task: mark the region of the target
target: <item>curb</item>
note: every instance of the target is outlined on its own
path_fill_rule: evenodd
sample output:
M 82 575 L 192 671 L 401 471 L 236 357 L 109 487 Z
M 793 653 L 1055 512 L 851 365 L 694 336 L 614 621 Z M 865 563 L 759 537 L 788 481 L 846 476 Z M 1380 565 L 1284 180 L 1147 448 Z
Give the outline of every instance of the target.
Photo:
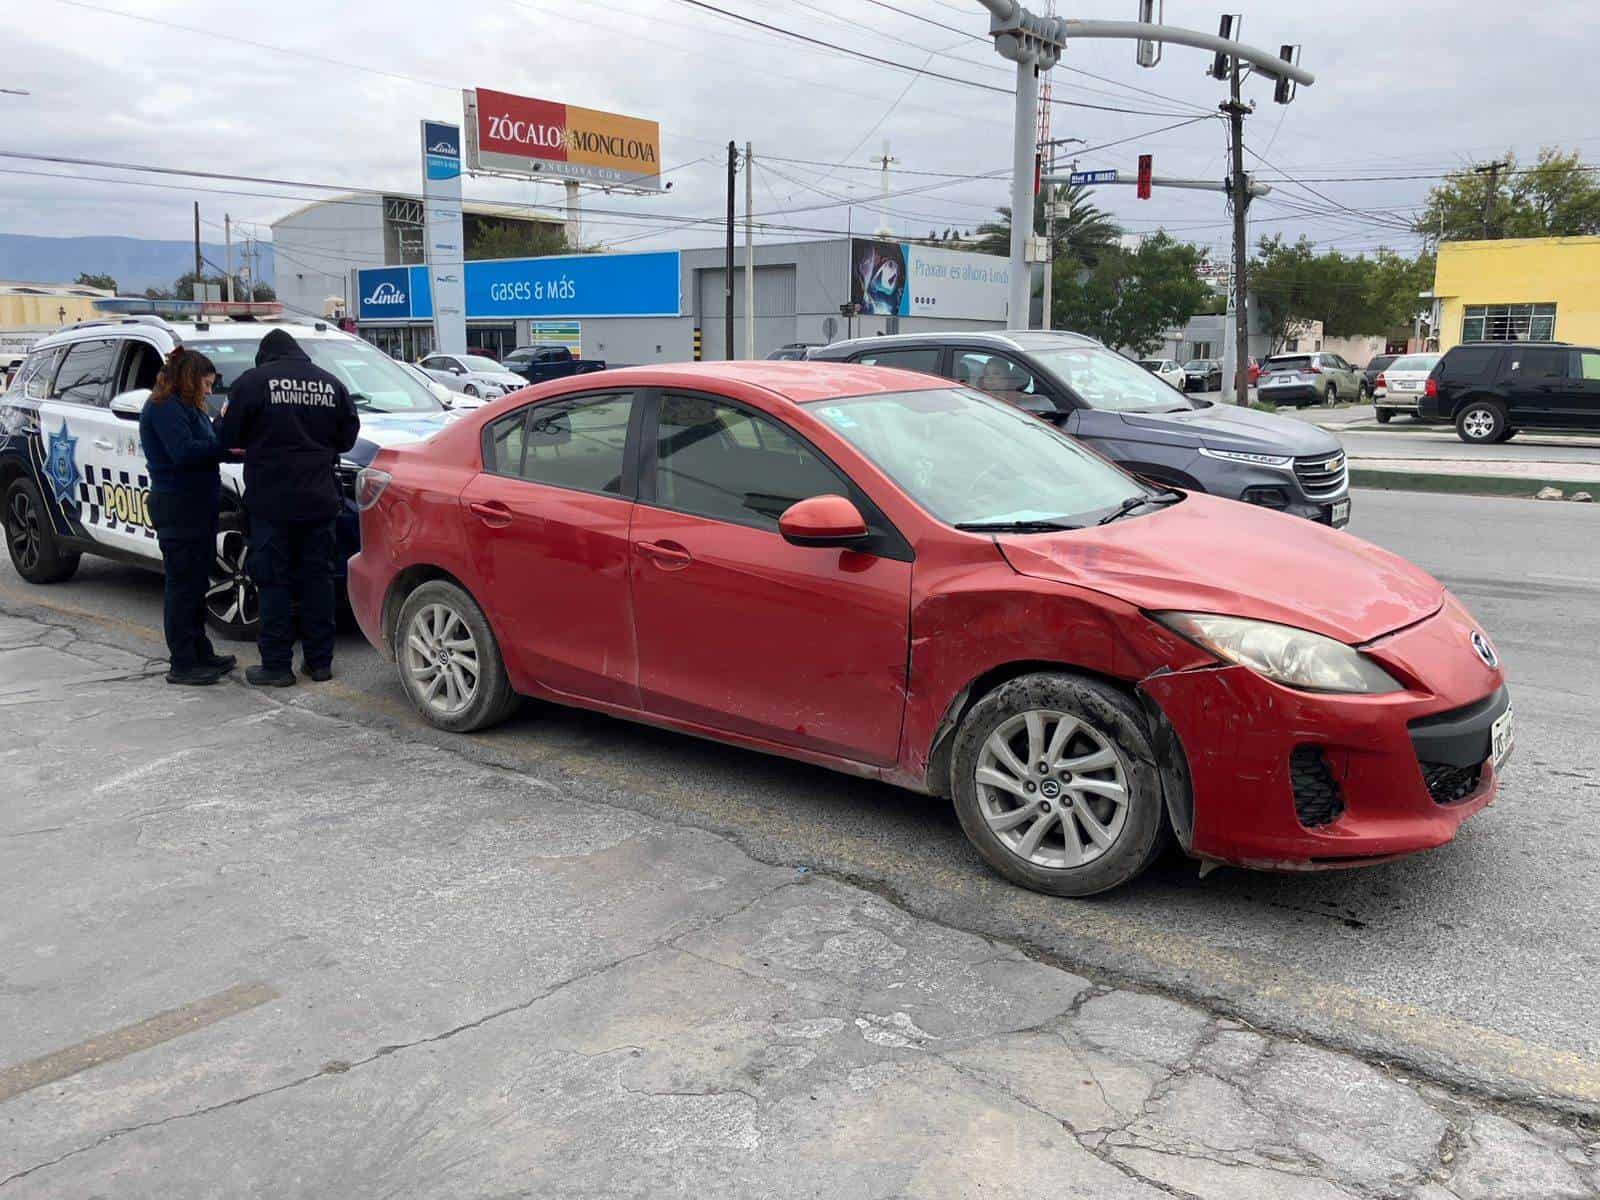
M 1534 499 L 1538 491 L 1548 486 L 1570 493 L 1577 491 L 1600 492 L 1600 482 L 1519 476 L 1483 476 L 1378 470 L 1352 468 L 1350 472 L 1350 486 L 1360 488 Z

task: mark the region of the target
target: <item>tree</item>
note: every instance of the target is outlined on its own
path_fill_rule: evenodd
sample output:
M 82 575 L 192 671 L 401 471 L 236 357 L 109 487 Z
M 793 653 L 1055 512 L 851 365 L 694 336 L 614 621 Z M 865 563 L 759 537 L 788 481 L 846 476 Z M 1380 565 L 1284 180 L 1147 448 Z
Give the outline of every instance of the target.
M 1047 226 L 1046 205 L 1052 199 L 1066 208 L 1065 214 L 1056 218 L 1054 233 L 1054 259 L 1058 262 L 1067 257 L 1083 265 L 1094 266 L 1106 248 L 1116 244 L 1120 232 L 1107 214 L 1092 203 L 1085 185 L 1053 187 L 1042 193 L 1034 207 L 1035 235 L 1044 236 Z M 981 224 L 976 231 L 977 242 L 973 247 L 977 252 L 1005 257 L 1010 255 L 1011 209 L 1007 205 L 996 208 L 1000 219 Z
M 512 220 L 500 220 L 479 217 L 468 221 L 466 229 L 466 258 L 474 260 L 549 256 L 566 252 L 569 248 L 562 228 L 548 223 Z
M 151 286 L 145 289 L 143 294 L 144 298 L 156 300 L 171 300 L 176 298 L 172 290 L 164 288 Z
M 1291 245 L 1277 235 L 1262 238 L 1249 270 L 1250 292 L 1273 351 L 1277 350 L 1296 329 L 1309 322 L 1321 322 L 1325 338 L 1384 333 L 1411 324 L 1419 309 L 1418 293 L 1432 287 L 1433 255 L 1412 259 L 1381 249 L 1376 258 L 1350 257 L 1335 251 L 1318 254 L 1304 236 Z
M 276 292 L 273 286 L 264 282 L 259 282 L 254 285 L 250 298 L 256 302 L 268 302 L 277 300 Z M 236 294 L 242 294 L 242 286 L 236 289 Z
M 1416 231 L 1434 241 L 1497 239 L 1511 237 L 1552 237 L 1600 234 L 1600 186 L 1577 154 L 1548 147 L 1541 150 L 1533 167 L 1520 167 L 1513 153 L 1503 154 L 1493 206 L 1487 208 L 1489 173 L 1470 170 L 1455 174 L 1430 190 L 1427 205 L 1415 224 Z
M 214 286 L 219 290 L 219 294 L 225 297 L 226 293 L 225 277 L 218 275 L 198 275 L 193 271 L 187 271 L 175 281 L 172 290 L 172 298 L 186 301 L 195 299 L 195 286 L 197 278 L 202 286 Z
M 1143 354 L 1155 349 L 1167 329 L 1185 322 L 1205 301 L 1210 291 L 1196 272 L 1206 253 L 1198 247 L 1175 241 L 1162 232 L 1145 238 L 1137 250 L 1131 251 L 1114 244 L 1099 249 L 1094 266 L 1063 258 L 1056 261 L 1053 289 L 1053 327 L 1087 334 L 1112 347 Z
M 75 281 L 76 284 L 110 291 L 114 293 L 119 289 L 116 279 L 107 274 L 80 273 Z

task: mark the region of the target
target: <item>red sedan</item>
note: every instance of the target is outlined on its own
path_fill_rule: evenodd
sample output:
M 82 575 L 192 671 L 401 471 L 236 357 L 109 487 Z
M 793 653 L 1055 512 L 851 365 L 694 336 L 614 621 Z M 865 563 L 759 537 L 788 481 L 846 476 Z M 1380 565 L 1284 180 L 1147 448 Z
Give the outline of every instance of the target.
M 1440 845 L 1493 798 L 1511 742 L 1510 702 L 1494 648 L 1466 611 L 1430 575 L 1358 538 L 1252 506 L 1146 485 L 1017 408 L 927 375 L 851 365 L 772 362 L 637 368 L 564 380 L 504 396 L 417 445 L 381 451 L 357 481 L 364 547 L 348 568 L 351 602 L 367 638 L 397 661 L 401 681 L 424 718 L 445 730 L 478 730 L 508 716 L 522 694 L 588 708 L 950 797 L 977 851 L 1010 880 L 1062 896 L 1097 893 L 1137 876 L 1171 834 L 1198 859 L 1293 869 L 1356 865 Z

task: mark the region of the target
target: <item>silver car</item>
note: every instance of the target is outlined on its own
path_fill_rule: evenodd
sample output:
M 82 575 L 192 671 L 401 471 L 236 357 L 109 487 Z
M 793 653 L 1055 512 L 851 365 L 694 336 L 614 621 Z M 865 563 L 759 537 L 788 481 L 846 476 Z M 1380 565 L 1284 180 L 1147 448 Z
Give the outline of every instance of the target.
M 467 354 L 460 355 L 440 353 L 425 357 L 419 365 L 426 374 L 451 390 L 473 398 L 491 399 L 526 386 L 526 380 L 504 368 L 500 363 L 484 356 Z
M 1404 412 L 1416 417 L 1420 399 L 1424 395 L 1428 376 L 1443 355 L 1437 353 L 1421 353 L 1401 356 L 1384 368 L 1375 381 L 1374 400 L 1377 422 L 1387 424 L 1395 413 Z
M 1358 402 L 1362 397 L 1363 384 L 1361 372 L 1337 354 L 1325 352 L 1283 354 L 1271 356 L 1262 363 L 1258 384 L 1259 399 L 1278 405 L 1300 407 L 1316 404 L 1333 404 L 1340 401 Z
M 1173 359 L 1139 359 L 1137 364 L 1179 391 L 1185 390 L 1187 377 L 1184 368 Z

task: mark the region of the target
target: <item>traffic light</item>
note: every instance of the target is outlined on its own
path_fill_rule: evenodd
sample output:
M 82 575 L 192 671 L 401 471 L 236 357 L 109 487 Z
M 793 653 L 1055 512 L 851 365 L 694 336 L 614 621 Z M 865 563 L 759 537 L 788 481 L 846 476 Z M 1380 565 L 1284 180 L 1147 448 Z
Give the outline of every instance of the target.
M 1150 199 L 1152 191 L 1153 156 L 1149 154 L 1143 154 L 1138 157 L 1137 199 Z
M 1219 81 L 1229 79 L 1231 74 L 1231 56 L 1219 50 L 1215 55 L 1210 74 Z M 1235 40 L 1238 35 L 1238 25 L 1243 23 L 1233 15 L 1223 15 L 1220 20 L 1219 29 L 1219 37 L 1227 41 Z
M 1285 75 L 1277 78 L 1274 94 L 1274 101 L 1279 104 L 1288 104 L 1295 96 L 1297 85 Z M 1283 44 L 1280 48 L 1280 58 L 1286 62 L 1298 65 L 1301 48 L 1297 45 Z

